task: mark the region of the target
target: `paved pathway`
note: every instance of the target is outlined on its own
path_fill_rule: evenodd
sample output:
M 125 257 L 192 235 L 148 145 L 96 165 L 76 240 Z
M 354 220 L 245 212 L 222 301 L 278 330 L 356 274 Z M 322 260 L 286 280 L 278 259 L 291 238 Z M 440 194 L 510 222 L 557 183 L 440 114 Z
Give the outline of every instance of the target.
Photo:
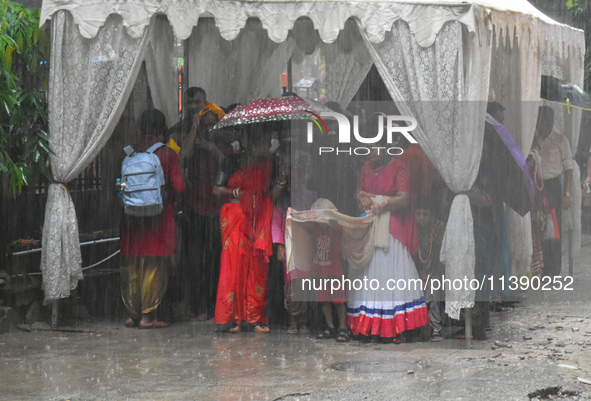
M 72 331 L 19 331 L 0 336 L 0 399 L 23 400 L 282 400 L 528 400 L 528 393 L 556 385 L 579 394 L 565 399 L 591 399 L 591 385 L 582 382 L 591 378 L 591 272 L 587 261 L 591 261 L 591 237 L 585 236 L 580 258 L 575 263 L 574 292 L 530 292 L 525 302 L 510 310 L 492 314 L 492 330 L 487 341 L 474 342 L 474 348 L 468 351 L 461 340 L 445 340 L 439 343 L 383 344 L 339 343 L 313 339 L 306 335 L 288 335 L 277 329 L 269 335 L 249 333 L 231 334 L 213 332 L 213 322 L 183 322 L 162 330 L 125 329 L 121 322 L 99 321 L 78 323 Z

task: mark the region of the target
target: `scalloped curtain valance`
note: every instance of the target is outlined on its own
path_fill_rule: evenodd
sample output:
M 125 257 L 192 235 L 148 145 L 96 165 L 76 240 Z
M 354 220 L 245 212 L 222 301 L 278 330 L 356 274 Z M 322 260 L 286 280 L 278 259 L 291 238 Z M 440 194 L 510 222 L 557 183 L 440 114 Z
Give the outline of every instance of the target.
M 111 13 L 123 17 L 123 23 L 131 37 L 140 38 L 153 17 L 157 13 L 167 17 L 177 37 L 182 40 L 187 39 L 201 17 L 213 17 L 222 38 L 233 41 L 250 17 L 259 19 L 271 40 L 278 43 L 285 41 L 296 20 L 301 17 L 307 17 L 312 21 L 322 41 L 329 43 L 335 41 L 346 20 L 353 16 L 357 18 L 362 29 L 373 44 L 383 41 L 386 33 L 391 30 L 393 21 L 405 20 L 420 46 L 429 47 L 434 43 L 436 35 L 447 22 L 459 21 L 471 32 L 475 32 L 475 6 L 488 9 L 488 16 L 496 26 L 512 29 L 535 19 L 559 30 L 574 30 L 567 26 L 559 24 L 540 12 L 525 0 L 478 0 L 464 1 L 444 0 L 426 1 L 412 0 L 328 1 L 324 0 L 308 1 L 261 0 L 249 1 L 226 0 L 91 0 L 44 0 L 42 8 L 41 25 L 60 9 L 71 13 L 83 37 L 93 38 Z

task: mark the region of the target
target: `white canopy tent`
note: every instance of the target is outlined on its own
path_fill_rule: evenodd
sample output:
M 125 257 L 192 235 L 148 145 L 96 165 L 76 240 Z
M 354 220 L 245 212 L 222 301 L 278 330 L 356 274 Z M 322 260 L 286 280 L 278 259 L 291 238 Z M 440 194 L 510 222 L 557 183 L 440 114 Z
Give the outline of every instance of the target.
M 231 95 L 238 102 L 269 95 L 272 85 L 268 78 L 276 76 L 295 51 L 321 45 L 327 58 L 326 79 L 329 97 L 346 107 L 373 63 L 376 67 L 401 114 L 416 116 L 419 126 L 413 133 L 451 190 L 457 194 L 453 202 L 442 252 L 448 278 L 474 277 L 474 244 L 472 214 L 466 193 L 472 186 L 478 173 L 484 130 L 484 117 L 487 100 L 519 102 L 517 108 L 508 109 L 509 128 L 525 153 L 531 146 L 539 101 L 541 74 L 549 74 L 582 86 L 584 49 L 584 32 L 552 21 L 524 0 L 473 0 L 461 2 L 446 0 L 293 1 L 273 0 L 130 0 L 126 1 L 44 0 L 41 21 L 52 20 L 52 45 L 49 101 L 53 175 L 55 183 L 50 186 L 46 208 L 41 265 L 46 302 L 68 297 L 82 277 L 76 213 L 64 184 L 78 175 L 97 155 L 110 136 L 122 112 L 144 59 L 154 104 L 165 113 L 169 122 L 176 121 L 177 80 L 173 64 L 173 33 L 200 55 L 190 59 L 189 83 L 201 86 L 223 98 L 220 104 L 228 104 Z M 529 221 L 516 215 L 511 220 L 512 233 L 522 246 L 511 248 L 514 263 L 528 265 L 531 252 Z M 447 313 L 458 318 L 460 309 L 473 306 L 475 293 L 465 290 L 454 292 L 453 299 L 448 298 Z M 579 111 L 560 117 L 559 127 L 575 146 L 578 139 Z

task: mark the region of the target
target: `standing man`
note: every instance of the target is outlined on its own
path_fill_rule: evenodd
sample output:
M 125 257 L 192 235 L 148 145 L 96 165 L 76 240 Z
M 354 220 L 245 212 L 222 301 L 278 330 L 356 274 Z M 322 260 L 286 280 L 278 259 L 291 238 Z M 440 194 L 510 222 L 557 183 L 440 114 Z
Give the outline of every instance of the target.
M 154 151 L 160 162 L 165 185 L 162 198 L 163 210 L 157 215 L 140 216 L 124 214 L 121 227 L 121 294 L 129 315 L 125 323 L 125 327 L 137 327 L 141 329 L 162 328 L 167 325 L 156 317 L 156 311 L 166 291 L 169 272 L 172 266 L 172 259 L 177 247 L 177 238 L 176 225 L 173 216 L 173 202 L 185 188 L 178 155 L 166 146 L 162 145 Z M 141 115 L 141 142 L 133 146 L 131 155 L 148 150 L 154 145 L 163 140 L 166 132 L 165 116 L 158 110 L 148 110 Z M 126 183 L 126 177 L 122 177 L 123 182 Z
M 188 138 L 191 127 L 199 125 L 199 116 L 203 114 L 204 109 L 211 111 L 221 118 L 225 113 L 219 106 L 206 100 L 206 93 L 204 89 L 200 87 L 191 87 L 185 91 L 183 107 L 183 118 L 168 131 L 169 140 L 167 145 L 180 154 L 180 147 L 184 145 Z
M 175 150 L 178 153 L 180 153 L 180 147 L 187 136 L 194 123 L 195 118 L 205 106 L 206 100 L 206 94 L 205 90 L 199 87 L 191 87 L 184 92 L 182 110 L 183 118 L 177 123 L 169 129 L 168 134 L 169 139 L 168 146 Z
M 222 160 L 229 154 L 233 152 L 233 148 L 228 144 L 216 140 L 211 135 L 210 131 L 222 116 L 212 111 L 206 106 L 201 112 L 198 126 L 193 126 L 181 153 L 184 159 L 190 188 L 188 202 L 186 209 L 187 223 L 186 231 L 183 239 L 182 270 L 188 313 L 196 316 L 197 321 L 204 321 L 213 316 L 216 300 L 220 268 L 220 257 L 222 249 L 222 244 L 220 226 L 220 214 L 222 206 L 226 199 L 213 196 L 214 183 Z
M 175 289 L 167 295 L 167 303 L 172 304 L 171 312 L 174 317 L 197 314 L 196 293 L 196 272 L 195 252 L 200 252 L 202 256 L 209 253 L 218 251 L 196 247 L 202 242 L 201 236 L 195 237 L 198 222 L 195 218 L 195 193 L 199 190 L 202 198 L 208 198 L 208 194 L 199 181 L 201 177 L 212 182 L 215 177 L 208 179 L 209 175 L 217 173 L 217 165 L 220 153 L 212 142 L 204 140 L 201 135 L 197 135 L 206 125 L 217 122 L 225 113 L 219 106 L 206 100 L 206 93 L 204 89 L 199 87 L 191 87 L 185 91 L 183 101 L 183 118 L 168 131 L 168 146 L 180 155 L 182 164 L 189 187 L 189 197 L 181 200 L 177 217 L 182 247 L 179 269 L 172 278 L 171 286 Z M 206 153 L 206 158 L 201 162 L 196 164 L 193 155 L 197 147 Z M 216 164 L 213 168 L 214 172 L 210 173 L 208 166 L 212 163 Z M 211 234 L 214 239 L 217 235 L 215 229 Z M 207 313 L 200 316 L 203 320 L 207 317 Z
M 541 106 L 539 110 L 534 142 L 534 146 L 539 149 L 541 160 L 541 172 L 549 207 L 555 209 L 559 231 L 561 227 L 562 209 L 566 210 L 570 207 L 571 201 L 572 175 L 572 154 L 569 142 L 565 137 L 554 130 L 554 110 L 548 106 Z M 561 273 L 561 238 L 558 239 L 542 241 L 542 250 L 544 261 L 544 276 L 555 276 Z

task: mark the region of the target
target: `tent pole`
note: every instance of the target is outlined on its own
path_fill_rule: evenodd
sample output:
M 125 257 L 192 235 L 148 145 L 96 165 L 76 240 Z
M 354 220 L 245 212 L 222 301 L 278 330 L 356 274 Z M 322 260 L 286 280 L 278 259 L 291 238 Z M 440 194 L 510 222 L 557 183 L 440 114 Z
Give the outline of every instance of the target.
M 58 325 L 59 311 L 59 300 L 55 299 L 52 303 L 52 310 L 51 323 L 51 327 L 52 329 L 56 329 Z
M 187 44 L 189 40 L 182 40 L 183 48 L 183 72 L 181 86 L 181 91 L 184 101 L 184 92 L 190 87 L 189 83 L 190 65 L 189 59 L 190 55 L 190 50 Z M 184 104 L 181 108 L 184 115 Z M 181 118 L 185 116 L 183 115 Z
M 290 57 L 287 64 L 287 91 L 289 92 L 293 92 L 293 88 L 292 69 L 292 58 Z
M 464 310 L 465 330 L 466 349 L 471 349 L 472 347 L 472 308 L 465 308 Z

